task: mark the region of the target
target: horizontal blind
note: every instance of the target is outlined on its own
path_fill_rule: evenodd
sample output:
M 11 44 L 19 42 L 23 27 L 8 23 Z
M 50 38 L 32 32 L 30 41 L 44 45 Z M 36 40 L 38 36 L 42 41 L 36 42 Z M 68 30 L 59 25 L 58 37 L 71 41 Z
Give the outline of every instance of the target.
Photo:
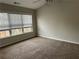
M 0 13 L 0 30 L 10 29 L 9 25 L 8 14 L 6 13 Z
M 22 27 L 22 23 L 21 16 L 20 14 L 9 14 L 10 22 L 10 27 L 13 28 L 21 28 Z
M 32 25 L 32 15 L 22 15 L 23 23 L 24 27 L 31 27 Z

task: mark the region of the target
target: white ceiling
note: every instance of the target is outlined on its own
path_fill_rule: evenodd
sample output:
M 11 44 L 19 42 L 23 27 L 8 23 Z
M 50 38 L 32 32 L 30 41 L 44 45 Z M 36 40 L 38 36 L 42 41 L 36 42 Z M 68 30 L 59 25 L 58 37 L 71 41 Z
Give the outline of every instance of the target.
M 5 3 L 14 5 L 19 6 L 25 7 L 28 8 L 35 9 L 39 8 L 45 4 L 47 2 L 44 0 L 0 0 L 0 3 Z M 79 0 L 56 0 L 54 1 L 58 2 L 56 1 L 64 3 L 63 2 L 65 3 L 68 2 L 78 2 L 79 4 Z M 21 4 L 14 4 L 14 2 L 17 2 Z M 36 1 L 36 2 L 35 3 L 35 1 Z
M 5 3 L 14 5 L 19 6 L 20 6 L 28 8 L 35 9 L 39 8 L 45 4 L 47 2 L 44 0 L 0 0 L 0 3 Z M 14 4 L 14 2 L 17 2 L 21 4 Z

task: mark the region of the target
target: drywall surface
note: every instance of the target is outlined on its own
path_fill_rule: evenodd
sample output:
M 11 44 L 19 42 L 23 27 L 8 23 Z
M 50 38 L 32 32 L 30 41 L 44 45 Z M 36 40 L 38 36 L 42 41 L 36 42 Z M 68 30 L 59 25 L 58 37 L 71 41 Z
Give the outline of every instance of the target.
M 52 38 L 50 39 L 55 39 L 59 40 L 72 42 L 79 43 L 79 2 L 59 2 L 57 3 L 48 5 L 44 5 L 44 6 L 37 10 L 37 15 L 38 29 L 38 35 L 43 37 Z

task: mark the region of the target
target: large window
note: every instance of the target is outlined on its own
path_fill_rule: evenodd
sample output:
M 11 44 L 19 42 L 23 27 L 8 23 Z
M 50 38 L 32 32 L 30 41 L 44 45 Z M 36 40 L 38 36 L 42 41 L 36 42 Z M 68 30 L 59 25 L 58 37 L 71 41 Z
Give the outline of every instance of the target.
M 0 14 L 0 38 L 9 37 L 10 36 L 19 35 L 25 33 L 33 32 L 32 23 L 32 15 L 27 15 L 15 14 L 1 13 Z

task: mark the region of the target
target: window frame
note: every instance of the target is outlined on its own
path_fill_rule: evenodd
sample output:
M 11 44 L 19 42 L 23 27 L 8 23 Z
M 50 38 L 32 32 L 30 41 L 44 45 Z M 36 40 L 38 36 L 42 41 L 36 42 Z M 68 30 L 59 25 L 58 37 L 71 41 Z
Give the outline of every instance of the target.
M 24 28 L 33 28 L 32 29 L 32 33 L 34 31 L 33 26 L 33 18 L 33 14 L 22 14 L 21 16 L 22 20 L 22 24 L 23 23 L 23 18 L 22 15 L 31 15 L 32 17 L 32 25 L 31 23 L 32 26 L 26 27 L 23 26 L 25 25 L 23 24 L 22 25 L 23 29 L 22 27 L 24 35 L 25 33 L 24 32 Z
M 32 28 L 32 31 L 27 33 L 32 33 L 34 29 L 33 29 L 33 14 L 18 14 L 20 15 L 21 15 L 22 27 L 18 28 L 11 28 L 10 19 L 9 13 L 10 14 L 16 14 L 18 13 L 10 13 L 4 12 L 2 13 L 7 13 L 8 17 L 9 26 L 10 28 L 9 29 L 5 29 L 1 30 L 0 31 L 9 31 L 10 35 L 10 36 L 2 38 L 0 38 L 1 39 L 7 38 L 20 35 L 24 34 L 28 34 L 24 32 L 24 28 Z M 31 15 L 32 17 L 32 25 L 31 23 L 32 26 L 26 27 L 24 27 L 22 15 Z M 13 29 L 22 29 L 22 34 L 12 35 L 11 29 L 12 30 Z

